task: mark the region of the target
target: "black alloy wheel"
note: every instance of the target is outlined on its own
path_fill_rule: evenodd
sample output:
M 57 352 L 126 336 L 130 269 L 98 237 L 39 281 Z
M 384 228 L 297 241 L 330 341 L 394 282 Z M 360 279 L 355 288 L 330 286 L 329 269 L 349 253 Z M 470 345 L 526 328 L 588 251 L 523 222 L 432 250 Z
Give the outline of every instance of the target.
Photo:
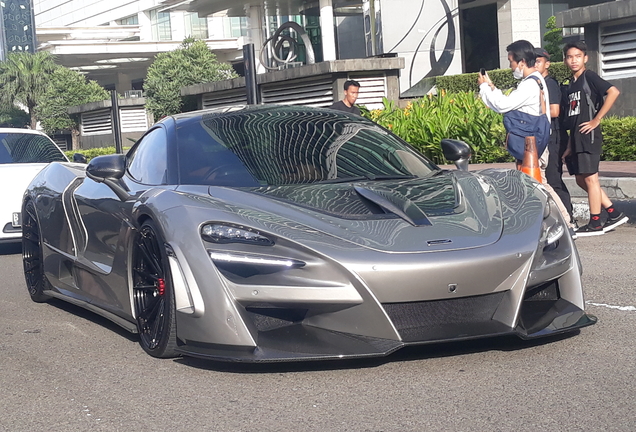
M 31 199 L 23 205 L 22 214 L 22 249 L 23 265 L 26 283 L 30 296 L 33 301 L 38 303 L 45 302 L 52 297 L 44 293 L 45 290 L 50 290 L 51 286 L 44 272 L 42 245 L 41 242 L 41 234 L 38 222 L 35 205 Z
M 179 356 L 176 352 L 176 324 L 174 295 L 168 261 L 164 243 L 154 223 L 150 220 L 143 223 L 134 241 L 132 259 L 132 276 L 135 311 L 140 338 L 140 345 L 151 356 L 161 358 L 169 358 Z

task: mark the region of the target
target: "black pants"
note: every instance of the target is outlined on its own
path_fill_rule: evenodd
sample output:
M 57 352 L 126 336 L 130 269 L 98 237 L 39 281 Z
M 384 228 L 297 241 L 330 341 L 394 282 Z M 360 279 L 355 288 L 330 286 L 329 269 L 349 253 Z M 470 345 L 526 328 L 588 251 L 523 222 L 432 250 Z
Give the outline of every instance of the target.
M 570 194 L 565 184 L 562 179 L 563 169 L 562 156 L 567 147 L 567 136 L 563 137 L 557 132 L 553 130 L 548 146 L 549 152 L 549 158 L 545 173 L 548 184 L 553 188 L 561 200 L 566 209 L 572 218 L 573 209 Z

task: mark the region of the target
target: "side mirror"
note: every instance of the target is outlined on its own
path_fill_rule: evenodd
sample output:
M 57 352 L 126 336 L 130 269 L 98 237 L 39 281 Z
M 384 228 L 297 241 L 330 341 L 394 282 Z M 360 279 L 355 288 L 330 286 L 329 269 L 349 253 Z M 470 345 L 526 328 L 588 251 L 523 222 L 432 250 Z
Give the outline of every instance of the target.
M 126 168 L 126 156 L 122 154 L 114 154 L 96 157 L 91 160 L 86 169 L 86 176 L 97 182 L 103 183 L 110 187 L 120 200 L 125 201 L 131 197 L 127 190 L 119 180 L 124 176 Z
M 80 153 L 74 153 L 73 158 L 73 162 L 86 164 L 87 163 L 87 159 L 86 156 Z
M 106 179 L 114 179 L 112 180 L 120 179 L 125 174 L 125 164 L 126 162 L 125 155 L 118 154 L 99 156 L 92 159 L 86 169 L 87 175 L 92 179 L 99 182 L 102 182 Z
M 442 139 L 441 144 L 444 156 L 446 159 L 455 163 L 457 169 L 467 171 L 470 158 L 472 154 L 470 146 L 466 143 L 460 140 L 450 139 Z

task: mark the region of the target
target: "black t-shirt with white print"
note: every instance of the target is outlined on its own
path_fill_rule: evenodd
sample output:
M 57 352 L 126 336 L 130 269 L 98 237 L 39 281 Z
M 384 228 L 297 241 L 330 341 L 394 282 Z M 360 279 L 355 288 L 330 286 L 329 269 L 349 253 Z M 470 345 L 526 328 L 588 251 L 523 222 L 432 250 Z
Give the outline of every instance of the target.
M 603 104 L 607 90 L 614 85 L 602 79 L 594 72 L 586 69 L 581 76 L 575 81 L 571 82 L 567 90 L 567 97 L 568 105 L 566 122 L 570 131 L 570 135 L 572 143 L 572 149 L 574 153 L 585 152 L 596 154 L 600 154 L 602 145 L 602 135 L 600 125 L 590 133 L 586 134 L 579 132 L 580 125 L 591 120 L 588 103 L 583 90 L 583 75 L 589 86 L 591 91 L 590 96 L 596 112 L 600 109 Z

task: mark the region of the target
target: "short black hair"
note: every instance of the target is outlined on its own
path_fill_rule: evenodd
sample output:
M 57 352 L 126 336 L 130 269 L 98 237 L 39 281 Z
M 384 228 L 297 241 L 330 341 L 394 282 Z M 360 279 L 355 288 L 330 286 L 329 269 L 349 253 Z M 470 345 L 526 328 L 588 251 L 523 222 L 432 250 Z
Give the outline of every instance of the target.
M 345 91 L 351 86 L 358 87 L 358 88 L 360 87 L 360 83 L 354 80 L 348 80 L 344 83 L 343 87 Z
M 511 44 L 506 47 L 507 52 L 512 55 L 515 62 L 519 62 L 523 59 L 528 67 L 534 67 L 536 59 L 536 55 L 534 50 L 534 46 L 530 42 L 526 40 L 517 40 Z
M 578 41 L 567 43 L 564 47 L 563 51 L 564 55 L 564 57 L 566 56 L 569 49 L 574 48 L 578 49 L 584 53 L 584 55 L 587 55 L 587 47 L 586 42 L 582 40 L 578 40 Z

